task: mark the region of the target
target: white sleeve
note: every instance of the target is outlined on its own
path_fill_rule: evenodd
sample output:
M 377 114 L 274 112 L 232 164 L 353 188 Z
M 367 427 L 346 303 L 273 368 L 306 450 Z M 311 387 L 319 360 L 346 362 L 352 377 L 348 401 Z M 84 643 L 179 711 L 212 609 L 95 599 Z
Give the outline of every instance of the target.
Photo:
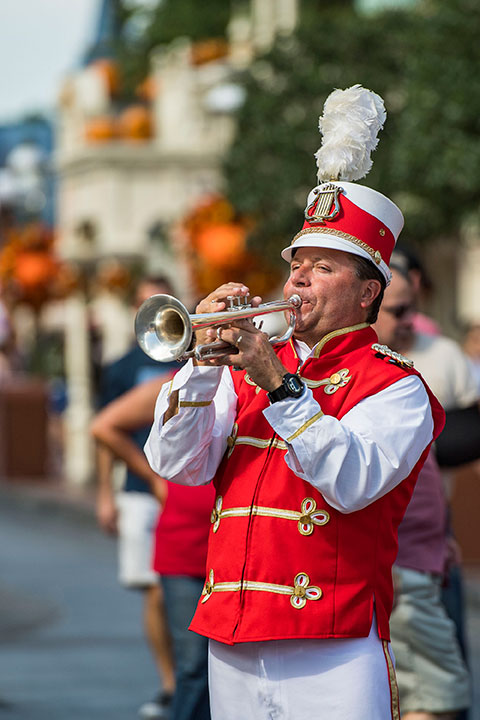
M 341 512 L 348 513 L 362 509 L 387 493 L 407 477 L 425 448 L 432 439 L 433 423 L 429 399 L 422 382 L 417 376 L 412 375 L 401 379 L 375 395 L 362 400 L 340 420 L 322 413 L 321 408 L 308 388 L 299 400 L 289 398 L 274 404 L 264 410 L 264 415 L 277 434 L 287 442 L 288 450 L 285 460 L 295 474 L 308 482 L 321 492 L 329 504 Z
M 227 439 L 231 432 L 235 418 L 237 400 L 229 370 L 224 367 L 205 367 L 195 366 L 189 361 L 175 376 L 172 382 L 164 385 L 156 401 L 154 421 L 148 438 L 144 448 L 145 454 L 153 470 L 166 479 L 184 485 L 200 485 L 209 482 L 214 475 L 225 451 Z M 163 425 L 163 417 L 168 407 L 170 393 L 179 390 L 179 412 Z

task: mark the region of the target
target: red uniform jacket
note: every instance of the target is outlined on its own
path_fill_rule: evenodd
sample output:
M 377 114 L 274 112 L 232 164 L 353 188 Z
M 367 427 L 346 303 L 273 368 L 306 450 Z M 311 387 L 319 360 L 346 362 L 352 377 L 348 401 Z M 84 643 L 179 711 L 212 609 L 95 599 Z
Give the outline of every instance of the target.
M 418 473 L 428 452 L 427 448 L 411 474 L 394 489 L 362 510 L 347 514 L 334 510 L 312 485 L 296 476 L 285 463 L 286 443 L 276 435 L 261 412 L 269 403 L 266 392 L 255 385 L 245 372 L 232 372 L 238 398 L 237 417 L 227 450 L 215 477 L 216 503 L 212 518 L 207 565 L 207 580 L 191 626 L 194 631 L 225 643 L 294 638 L 347 638 L 368 636 L 371 627 L 374 602 L 380 638 L 388 640 L 393 595 L 391 568 L 397 553 L 397 529 L 411 496 Z M 414 370 L 402 366 L 371 348 L 378 338 L 370 327 L 361 326 L 331 333 L 316 348 L 316 358 L 308 358 L 301 368 L 291 341 L 280 348 L 278 356 L 290 372 L 298 372 L 309 384 L 324 413 L 340 419 L 363 399 L 377 393 Z M 443 425 L 444 412 L 429 390 L 436 437 Z

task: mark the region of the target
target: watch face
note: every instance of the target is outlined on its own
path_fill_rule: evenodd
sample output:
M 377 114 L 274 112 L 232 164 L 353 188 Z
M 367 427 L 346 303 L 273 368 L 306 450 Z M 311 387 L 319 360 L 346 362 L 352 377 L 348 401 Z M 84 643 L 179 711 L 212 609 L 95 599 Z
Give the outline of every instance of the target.
M 287 375 L 284 379 L 287 392 L 295 397 L 301 395 L 304 389 L 304 385 L 297 375 Z

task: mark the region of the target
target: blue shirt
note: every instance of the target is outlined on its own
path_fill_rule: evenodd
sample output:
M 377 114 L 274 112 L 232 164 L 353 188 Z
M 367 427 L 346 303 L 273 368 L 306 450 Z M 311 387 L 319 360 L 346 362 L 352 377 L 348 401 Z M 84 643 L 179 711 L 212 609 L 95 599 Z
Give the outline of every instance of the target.
M 139 346 L 135 345 L 132 349 L 119 359 L 104 368 L 100 382 L 100 405 L 103 407 L 130 390 L 137 385 L 162 375 L 170 374 L 181 367 L 177 360 L 169 363 L 160 363 L 147 356 Z M 138 492 L 151 492 L 150 486 L 139 476 L 128 470 L 124 490 Z M 142 449 L 147 439 L 150 429 L 149 425 L 129 433 L 132 439 Z

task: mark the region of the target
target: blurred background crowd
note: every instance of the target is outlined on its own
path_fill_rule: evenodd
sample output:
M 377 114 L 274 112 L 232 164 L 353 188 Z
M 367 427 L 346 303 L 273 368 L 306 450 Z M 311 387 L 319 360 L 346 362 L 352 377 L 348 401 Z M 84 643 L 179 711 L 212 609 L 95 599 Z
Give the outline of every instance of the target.
M 312 153 L 321 144 L 316 121 L 331 90 L 359 83 L 384 97 L 388 120 L 366 183 L 384 192 L 402 208 L 406 221 L 401 241 L 419 264 L 417 307 L 443 333 L 461 345 L 480 387 L 480 90 L 476 78 L 480 60 L 480 5 L 474 0 L 207 0 L 94 0 L 89 37 L 77 64 L 67 69 L 57 89 L 56 107 L 0 121 L 0 476 L 2 483 L 32 481 L 88 490 L 96 484 L 95 445 L 88 428 L 99 405 L 101 369 L 121 357 L 132 346 L 134 297 L 143 276 L 163 276 L 187 307 L 225 280 L 241 280 L 265 300 L 280 299 L 285 273 L 278 251 L 298 228 L 307 192 L 314 183 Z M 451 500 L 453 524 L 465 564 L 480 565 L 477 512 L 480 495 L 480 473 L 475 463 L 458 469 Z

